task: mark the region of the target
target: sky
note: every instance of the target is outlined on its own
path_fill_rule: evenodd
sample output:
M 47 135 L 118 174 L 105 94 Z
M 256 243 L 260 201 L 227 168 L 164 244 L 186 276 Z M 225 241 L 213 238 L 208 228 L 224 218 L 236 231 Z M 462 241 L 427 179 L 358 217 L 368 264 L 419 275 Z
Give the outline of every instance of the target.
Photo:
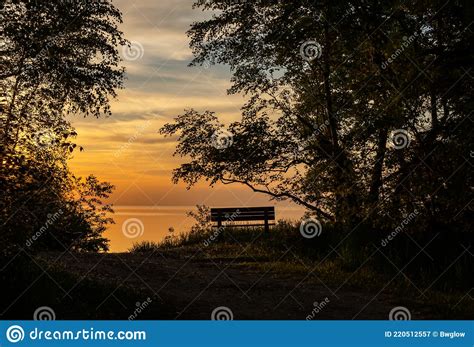
M 126 70 L 125 89 L 118 91 L 118 98 L 112 101 L 112 116 L 102 119 L 71 117 L 71 121 L 79 134 L 77 143 L 85 148 L 85 152 L 76 152 L 72 161 L 72 169 L 77 175 L 84 176 L 93 173 L 101 179 L 113 183 L 116 189 L 111 199 L 115 206 L 186 206 L 200 204 L 211 206 L 258 206 L 272 204 L 266 196 L 254 193 L 244 186 L 219 185 L 212 189 L 203 181 L 188 191 L 183 183 L 174 186 L 171 181 L 171 171 L 183 162 L 182 158 L 172 156 L 177 142 L 158 134 L 159 128 L 189 107 L 199 111 L 210 110 L 216 112 L 224 124 L 240 118 L 240 109 L 246 99 L 239 95 L 228 96 L 226 91 L 230 84 L 230 71 L 226 66 L 189 67 L 192 56 L 186 32 L 192 23 L 209 17 L 210 13 L 192 8 L 193 0 L 115 0 L 114 4 L 122 11 L 124 23 L 120 27 L 132 45 L 132 50 L 121 50 Z

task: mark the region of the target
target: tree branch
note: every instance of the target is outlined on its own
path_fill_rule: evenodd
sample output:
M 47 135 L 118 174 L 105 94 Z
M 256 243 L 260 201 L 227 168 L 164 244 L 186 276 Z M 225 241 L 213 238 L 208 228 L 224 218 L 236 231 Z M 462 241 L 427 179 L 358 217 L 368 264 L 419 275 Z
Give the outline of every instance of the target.
M 257 188 L 253 185 L 247 181 L 245 181 L 234 179 L 221 178 L 221 183 L 226 184 L 239 183 L 245 185 L 254 191 L 254 192 L 267 194 L 275 198 L 288 198 L 292 200 L 298 204 L 302 205 L 311 210 L 315 211 L 321 215 L 325 218 L 331 221 L 335 220 L 333 216 L 317 207 L 306 202 L 294 195 L 287 192 L 279 193 L 274 193 L 267 189 L 261 189 Z

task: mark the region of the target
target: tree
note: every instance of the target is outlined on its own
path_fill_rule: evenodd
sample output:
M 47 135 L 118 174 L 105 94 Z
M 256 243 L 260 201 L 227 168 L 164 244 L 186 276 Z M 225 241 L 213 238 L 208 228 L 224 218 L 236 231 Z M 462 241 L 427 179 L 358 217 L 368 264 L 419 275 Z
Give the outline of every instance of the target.
M 107 224 L 113 221 L 105 214 L 111 212 L 110 206 L 102 202 L 114 188 L 111 184 L 99 182 L 93 175 L 83 180 L 74 176 L 68 168 L 67 162 L 74 150 L 81 149 L 74 142 L 75 130 L 65 118 L 66 114 L 77 114 L 98 116 L 110 113 L 109 99 L 116 96 L 116 90 L 122 87 L 124 69 L 119 65 L 121 60 L 117 46 L 128 44 L 118 26 L 122 21 L 120 12 L 109 0 L 89 1 L 85 0 L 59 1 L 2 0 L 0 4 L 0 84 L 1 154 L 2 166 L 0 172 L 2 191 L 0 202 L 2 222 L 2 232 L 0 236 L 3 252 L 22 247 L 34 237 L 33 248 L 61 249 L 65 247 L 80 250 L 107 250 L 107 240 L 101 236 Z M 50 224 L 51 218 L 59 213 L 60 217 Z
M 115 97 L 115 89 L 122 87 L 123 69 L 118 66 L 120 58 L 116 45 L 127 44 L 117 26 L 121 21 L 121 13 L 108 1 L 42 1 L 10 1 L 1 2 L 2 18 L 0 33 L 3 43 L 0 56 L 0 72 L 3 96 L 6 100 L 2 144 L 14 142 L 19 137 L 17 133 L 26 122 L 30 124 L 36 122 L 43 128 L 51 127 L 65 113 L 82 113 L 98 116 L 102 113 L 110 113 L 109 104 L 109 96 Z
M 449 181 L 458 199 L 437 200 L 433 211 L 433 191 L 439 191 L 440 182 L 447 181 L 469 152 L 465 136 L 473 131 L 468 120 L 472 98 L 472 78 L 465 78 L 472 56 L 472 34 L 466 28 L 473 18 L 466 18 L 465 4 L 433 1 L 421 4 L 402 4 L 396 1 L 371 2 L 333 1 L 252 1 L 198 0 L 194 6 L 215 12 L 211 19 L 193 24 L 189 32 L 195 57 L 192 64 L 227 64 L 232 72 L 232 86 L 228 93 L 244 93 L 250 98 L 242 109 L 242 119 L 225 128 L 214 113 L 189 110 L 177 117 L 175 123 L 165 125 L 160 132 L 168 136 L 178 135 L 177 154 L 191 159 L 174 171 L 174 181 L 183 180 L 191 186 L 201 179 L 227 184 L 239 183 L 277 199 L 290 199 L 328 220 L 333 220 L 351 229 L 366 218 L 389 220 L 388 213 L 395 220 L 417 208 L 428 219 L 436 218 L 436 210 L 449 206 L 450 219 L 472 199 L 465 184 L 472 179 L 465 166 L 458 174 L 465 183 L 455 180 Z M 429 147 L 439 147 L 432 159 L 445 165 L 427 182 L 427 171 L 419 165 L 430 157 Z M 231 146 L 214 145 L 214 138 L 223 139 Z M 457 152 L 456 157 L 446 161 L 447 152 Z
M 2 195 L 0 201 L 0 214 L 2 225 L 0 236 L 1 254 L 10 254 L 22 248 L 30 252 L 41 250 L 107 251 L 108 247 L 108 240 L 101 236 L 109 223 L 114 223 L 110 216 L 113 211 L 110 205 L 105 202 L 114 187 L 108 183 L 99 181 L 92 175 L 84 179 L 74 176 L 66 166 L 70 156 L 69 147 L 49 148 L 37 148 L 35 143 L 35 148 L 30 151 L 22 149 L 22 153 L 8 158 L 15 159 L 15 163 L 2 166 L 0 171 L 2 180 Z

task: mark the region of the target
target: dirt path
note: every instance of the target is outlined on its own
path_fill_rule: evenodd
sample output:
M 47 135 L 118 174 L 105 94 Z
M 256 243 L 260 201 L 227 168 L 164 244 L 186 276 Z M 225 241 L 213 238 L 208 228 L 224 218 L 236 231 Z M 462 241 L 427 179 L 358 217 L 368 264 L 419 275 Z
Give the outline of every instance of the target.
M 80 276 L 88 276 L 107 281 L 112 280 L 138 288 L 149 290 L 176 309 L 176 319 L 210 319 L 212 311 L 218 307 L 224 306 L 231 309 L 234 319 L 303 319 L 312 314 L 314 319 L 387 319 L 391 308 L 401 305 L 398 299 L 383 293 L 365 293 L 338 286 L 330 286 L 322 281 L 314 274 L 282 273 L 265 270 L 252 265 L 253 259 L 238 259 L 201 259 L 197 253 L 189 252 L 185 255 L 165 251 L 158 254 L 139 255 L 123 253 L 99 254 L 80 254 L 50 255 L 46 256 L 48 262 L 54 261 Z M 409 307 L 413 319 L 436 318 L 427 307 Z

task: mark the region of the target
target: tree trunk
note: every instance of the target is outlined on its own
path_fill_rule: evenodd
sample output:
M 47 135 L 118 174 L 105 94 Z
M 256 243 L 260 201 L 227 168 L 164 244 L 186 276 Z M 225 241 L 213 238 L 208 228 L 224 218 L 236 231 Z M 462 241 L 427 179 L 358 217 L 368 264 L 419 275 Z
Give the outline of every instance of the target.
M 432 131 L 435 135 L 438 129 L 439 121 L 438 123 L 437 104 L 437 100 L 436 91 L 434 85 L 433 85 L 431 89 L 430 95 L 431 103 L 431 119 Z
M 382 180 L 383 164 L 386 152 L 386 146 L 387 142 L 388 130 L 383 128 L 379 133 L 378 138 L 377 148 L 374 166 L 371 180 L 371 184 L 369 194 L 369 203 L 372 205 L 376 204 L 379 200 L 380 189 L 382 185 Z
M 331 72 L 330 52 L 331 50 L 331 40 L 329 32 L 329 24 L 326 20 L 324 30 L 325 36 L 325 40 L 323 52 L 323 67 L 324 83 L 326 104 L 327 118 L 331 140 L 331 159 L 335 164 L 335 172 L 334 176 L 335 184 L 335 217 L 336 223 L 342 226 L 353 222 L 353 208 L 358 205 L 358 199 L 351 189 L 354 183 L 353 176 L 352 164 L 346 154 L 339 141 L 338 122 L 333 110 L 332 89 L 330 78 Z

